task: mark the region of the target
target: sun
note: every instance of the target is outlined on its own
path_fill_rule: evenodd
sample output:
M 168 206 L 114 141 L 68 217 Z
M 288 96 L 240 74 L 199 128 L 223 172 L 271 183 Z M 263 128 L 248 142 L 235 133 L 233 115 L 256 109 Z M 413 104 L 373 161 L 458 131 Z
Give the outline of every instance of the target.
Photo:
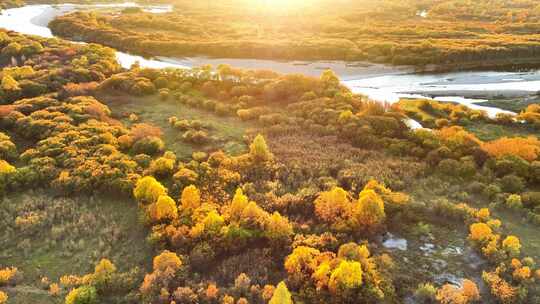
M 301 9 L 301 8 L 306 6 L 309 5 L 310 0 L 256 0 L 252 2 L 259 2 L 259 6 L 263 6 L 262 7 L 270 10 L 281 11 L 289 11 Z

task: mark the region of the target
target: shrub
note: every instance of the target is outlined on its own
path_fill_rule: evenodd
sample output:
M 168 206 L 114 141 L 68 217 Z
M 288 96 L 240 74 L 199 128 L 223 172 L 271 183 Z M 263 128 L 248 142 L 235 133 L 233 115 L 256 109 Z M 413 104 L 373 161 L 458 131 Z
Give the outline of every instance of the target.
M 215 251 L 209 243 L 205 242 L 200 242 L 190 251 L 190 265 L 195 269 L 199 271 L 204 271 L 213 261 L 215 257 Z
M 486 241 L 493 236 L 492 230 L 487 224 L 483 223 L 474 223 L 470 226 L 470 230 L 469 239 L 476 242 L 482 243 Z
M 518 156 L 528 161 L 533 161 L 537 159 L 540 154 L 540 141 L 536 137 L 532 137 L 524 138 L 518 137 L 512 138 L 504 137 L 491 142 L 483 143 L 482 148 L 492 156 L 498 158 L 509 155 Z
M 491 184 L 484 188 L 483 194 L 487 196 L 489 199 L 493 199 L 498 194 L 502 191 L 500 187 L 494 184 Z
M 282 280 L 277 286 L 273 293 L 273 295 L 269 302 L 269 304 L 293 304 L 291 293 L 289 291 L 285 283 Z
M 349 261 L 343 260 L 336 269 L 335 268 L 332 272 L 328 283 L 328 287 L 331 292 L 335 294 L 343 294 L 350 290 L 358 288 L 362 286 L 363 280 L 363 273 L 362 268 L 360 263 L 355 261 Z
M 359 196 L 358 202 L 354 205 L 352 210 L 353 226 L 357 228 L 363 229 L 366 231 L 370 231 L 377 230 L 384 223 L 386 216 L 384 207 L 384 203 L 380 196 L 373 190 L 363 190 Z
M 437 167 L 437 170 L 444 175 L 454 177 L 458 177 L 459 175 L 459 170 L 460 164 L 457 160 L 451 159 L 445 159 L 441 161 L 440 161 Z
M 523 206 L 521 196 L 516 194 L 510 194 L 506 200 L 506 204 L 509 208 L 516 209 L 521 209 Z
M 183 210 L 193 210 L 199 207 L 201 203 L 201 200 L 200 193 L 197 187 L 193 185 L 191 185 L 183 189 L 181 196 L 181 205 Z
M 155 222 L 158 222 L 166 220 L 175 220 L 178 216 L 178 210 L 175 201 L 167 195 L 162 195 L 158 198 L 157 202 L 150 206 L 149 211 L 151 219 Z
M 515 256 L 519 255 L 521 247 L 520 240 L 515 236 L 510 235 L 504 239 L 502 243 L 503 247 L 511 256 Z
M 0 304 L 6 304 L 8 299 L 8 296 L 5 292 L 1 291 L 0 292 Z
M 134 146 L 133 144 L 133 149 L 135 153 L 142 154 L 154 155 L 158 153 L 163 151 L 165 147 L 165 145 L 161 139 L 157 137 L 146 137 L 135 142 Z
M 68 294 L 65 299 L 65 304 L 94 304 L 98 303 L 97 300 L 97 293 L 95 287 L 89 286 L 81 286 L 81 287 L 71 290 Z
M 151 176 L 145 176 L 137 181 L 136 185 L 133 192 L 135 199 L 140 202 L 147 203 L 153 203 L 157 201 L 160 196 L 166 195 L 167 191 L 166 188 L 153 177 Z
M 268 147 L 264 138 L 261 134 L 258 134 L 253 141 L 249 147 L 250 151 L 250 155 L 255 162 L 265 162 L 271 160 L 273 157 L 272 153 L 269 151 Z
M 321 192 L 315 201 L 315 211 L 318 217 L 324 221 L 328 223 L 334 223 L 342 221 L 347 218 L 348 213 L 352 205 L 348 197 L 348 193 L 340 187 L 336 187 L 331 190 L 325 192 Z
M 185 132 L 182 136 L 183 140 L 200 145 L 206 143 L 210 140 L 209 136 L 207 132 L 202 130 L 190 130 Z
M 425 283 L 423 284 L 419 284 L 414 294 L 416 299 L 421 303 L 426 303 L 426 302 L 430 303 L 435 301 L 437 290 L 431 283 Z
M 183 264 L 181 260 L 176 253 L 168 251 L 169 250 L 165 250 L 158 255 L 159 256 L 154 257 L 153 262 L 153 271 L 165 271 L 169 269 L 173 271 L 177 271 L 181 268 Z
M 180 303 L 188 304 L 193 303 L 197 303 L 198 301 L 198 297 L 196 293 L 189 287 L 179 287 L 174 291 L 173 295 L 174 299 Z
M 17 282 L 15 282 L 19 273 L 17 268 L 13 267 L 7 267 L 9 268 L 0 269 L 0 286 L 4 286 L 10 284 L 14 284 Z
M 515 175 L 506 175 L 500 180 L 502 190 L 505 192 L 514 193 L 518 193 L 522 191 L 525 187 L 525 183 L 524 183 L 523 179 Z
M 521 195 L 521 198 L 524 206 L 531 209 L 535 209 L 535 208 L 540 206 L 540 192 L 526 192 Z
M 174 170 L 175 162 L 175 160 L 173 159 L 168 158 L 164 157 L 159 157 L 159 158 L 153 161 L 150 165 L 149 171 L 155 175 L 160 176 L 168 176 L 172 174 Z

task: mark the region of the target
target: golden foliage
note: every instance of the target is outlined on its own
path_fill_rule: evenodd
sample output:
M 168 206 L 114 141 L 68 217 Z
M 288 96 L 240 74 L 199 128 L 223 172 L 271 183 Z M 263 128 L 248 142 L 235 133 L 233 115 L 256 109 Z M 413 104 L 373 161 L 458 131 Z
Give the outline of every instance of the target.
M 480 300 L 480 294 L 479 290 L 477 286 L 473 281 L 466 279 L 464 279 L 462 285 L 462 291 L 463 295 L 467 298 L 469 302 L 472 302 Z
M 348 217 L 350 211 L 351 205 L 347 192 L 343 189 L 339 187 L 335 187 L 329 191 L 321 192 L 315 201 L 315 211 L 318 217 L 324 221 L 328 223 L 336 223 L 342 221 Z
M 505 304 L 515 303 L 518 295 L 518 290 L 503 279 L 495 272 L 484 272 L 482 276 L 484 280 L 490 287 L 492 295 L 496 298 L 501 302 Z
M 82 280 L 80 277 L 73 275 L 65 275 L 61 277 L 60 278 L 60 283 L 65 287 L 73 287 L 78 286 L 82 284 Z
M 71 290 L 68 294 L 65 299 L 65 304 L 69 304 L 90 303 L 95 303 L 96 301 L 97 296 L 96 289 L 92 286 L 82 286 L 75 289 Z
M 164 271 L 168 269 L 173 269 L 171 270 L 176 271 L 180 269 L 183 263 L 176 253 L 168 251 L 169 250 L 164 250 L 164 251 L 153 259 L 153 267 L 154 271 Z
M 213 300 L 218 298 L 219 293 L 219 289 L 217 287 L 215 283 L 210 283 L 212 284 L 209 284 L 205 292 L 206 299 L 207 298 Z
M 518 255 L 520 251 L 521 247 L 521 244 L 519 238 L 515 236 L 511 235 L 505 238 L 502 243 L 504 249 L 508 252 L 513 255 Z
M 0 175 L 7 175 L 15 173 L 17 171 L 15 167 L 11 165 L 6 161 L 4 160 L 0 160 Z
M 15 277 L 18 273 L 18 269 L 15 267 L 6 267 L 8 268 L 0 269 L 0 286 L 9 284 Z
M 532 274 L 531 270 L 528 266 L 524 266 L 514 270 L 512 274 L 513 278 L 518 281 L 524 281 L 530 279 Z
M 134 141 L 138 141 L 144 138 L 153 137 L 161 138 L 162 136 L 162 132 L 160 128 L 149 124 L 143 123 L 139 123 L 141 124 L 136 124 L 132 126 L 131 131 L 131 136 L 133 137 Z
M 261 134 L 258 134 L 250 145 L 249 147 L 250 151 L 250 155 L 253 159 L 254 161 L 259 162 L 265 162 L 271 160 L 273 157 L 272 153 L 270 152 L 268 147 L 264 138 Z
M 473 281 L 465 279 L 463 282 L 463 286 L 460 288 L 450 284 L 446 284 L 437 291 L 436 298 L 441 304 L 465 304 L 475 302 L 480 299 L 480 294 L 477 285 Z
M 51 285 L 50 283 L 48 294 L 54 297 L 55 297 L 59 295 L 60 293 L 60 288 L 58 284 L 56 283 L 52 283 Z
M 228 210 L 228 214 L 231 222 L 239 222 L 241 218 L 241 215 L 243 211 L 248 204 L 248 200 L 247 196 L 244 195 L 242 189 L 238 188 L 236 191 Z
M 167 195 L 161 195 L 158 199 L 156 203 L 150 205 L 149 210 L 150 216 L 154 221 L 173 220 L 178 217 L 178 210 L 175 202 L 172 198 Z
M 303 246 L 299 246 L 293 250 L 292 254 L 287 257 L 284 264 L 286 271 L 290 274 L 299 274 L 299 275 L 312 273 L 316 266 L 315 262 L 315 258 L 320 254 L 319 250 L 309 247 Z
M 285 283 L 282 280 L 277 286 L 277 287 L 273 293 L 273 295 L 269 302 L 269 304 L 293 304 L 291 293 L 289 291 Z
M 342 293 L 348 290 L 358 288 L 362 285 L 362 279 L 363 273 L 361 264 L 359 262 L 343 260 L 336 269 L 332 271 L 328 284 L 329 290 L 336 294 Z
M 439 130 L 435 131 L 435 133 L 440 139 L 444 143 L 452 150 L 457 149 L 463 147 L 472 147 L 480 145 L 481 141 L 473 134 L 468 132 L 463 128 L 459 126 L 452 126 L 450 127 L 446 127 Z
M 135 199 L 140 202 L 149 203 L 153 203 L 157 201 L 160 196 L 166 195 L 167 191 L 165 187 L 152 176 L 145 176 L 137 181 L 136 185 L 133 192 Z
M 269 218 L 266 225 L 265 230 L 266 234 L 270 240 L 281 240 L 288 239 L 293 233 L 292 226 L 289 221 L 286 217 L 280 215 L 279 212 L 274 212 Z
M 476 217 L 481 221 L 484 222 L 488 221 L 490 217 L 490 212 L 488 208 L 481 208 L 477 213 Z
M 528 161 L 532 161 L 537 159 L 540 154 L 540 141 L 535 137 L 531 136 L 526 138 L 519 137 L 511 138 L 505 137 L 489 142 L 487 142 L 482 145 L 482 149 L 492 156 L 498 158 L 509 155 L 514 156 L 518 156 Z
M 0 304 L 6 304 L 8 299 L 8 296 L 5 292 L 1 291 L 0 292 Z
M 199 190 L 196 186 L 192 185 L 189 186 L 184 188 L 181 195 L 181 206 L 183 210 L 194 210 L 198 208 L 201 204 L 201 199 Z
M 273 294 L 274 294 L 275 288 L 273 285 L 268 285 L 268 284 L 264 286 L 262 292 L 262 296 L 263 300 L 268 301 L 272 298 Z
M 486 224 L 484 223 L 474 223 L 469 227 L 470 231 L 469 237 L 472 241 L 483 242 L 489 240 L 493 235 L 492 229 Z
M 383 200 L 381 198 L 375 191 L 371 190 L 364 190 L 360 193 L 358 201 L 353 207 L 352 213 L 353 221 L 354 226 L 367 230 L 371 230 L 376 229 L 381 226 L 384 222 L 386 217 Z

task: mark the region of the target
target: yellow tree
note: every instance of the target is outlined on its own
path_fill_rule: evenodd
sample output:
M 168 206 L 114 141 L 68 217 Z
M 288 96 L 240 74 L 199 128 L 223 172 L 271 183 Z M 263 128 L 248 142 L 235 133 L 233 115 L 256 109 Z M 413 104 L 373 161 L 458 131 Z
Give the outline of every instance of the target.
M 340 82 L 338 77 L 332 70 L 328 69 L 321 74 L 320 79 L 327 87 L 336 87 L 338 86 Z
M 165 195 L 167 191 L 165 187 L 152 176 L 145 176 L 137 181 L 136 186 L 133 192 L 135 199 L 140 202 L 147 203 L 153 203 L 157 201 L 160 196 Z
M 224 225 L 224 221 L 223 217 L 216 212 L 217 211 L 211 210 L 203 220 L 202 223 L 204 227 L 204 231 L 209 234 L 212 235 L 218 234 L 221 230 L 221 229 Z
M 480 294 L 479 290 L 477 286 L 473 281 L 466 279 L 464 279 L 462 285 L 462 294 L 466 297 L 469 302 L 474 302 L 480 300 Z
M 9 296 L 5 293 L 1 291 L 0 292 L 0 304 L 4 304 L 7 303 L 8 297 Z
M 384 208 L 384 203 L 380 196 L 373 190 L 363 190 L 359 196 L 358 202 L 353 206 L 352 215 L 353 226 L 356 228 L 372 231 L 377 229 L 384 223 L 386 216 Z
M 484 223 L 474 223 L 469 227 L 470 231 L 469 238 L 470 239 L 475 242 L 479 242 L 481 243 L 489 240 L 493 235 L 492 229 L 486 224 Z
M 107 288 L 112 282 L 112 277 L 116 271 L 116 267 L 110 260 L 106 259 L 102 259 L 95 267 L 94 273 L 91 275 L 91 279 L 92 285 L 96 286 L 99 289 Z
M 244 227 L 254 229 L 260 229 L 264 228 L 268 218 L 268 214 L 261 208 L 257 204 L 257 203 L 252 201 L 248 203 L 248 204 L 242 211 L 240 224 Z
M 261 134 L 260 134 L 255 137 L 255 138 L 249 148 L 250 148 L 250 155 L 256 163 L 257 162 L 265 162 L 271 160 L 273 157 L 272 153 L 270 152 L 268 147 L 264 138 Z
M 327 223 L 331 224 L 336 223 L 343 223 L 348 216 L 351 208 L 351 204 L 346 191 L 339 187 L 335 187 L 329 191 L 321 192 L 315 201 L 315 211 L 318 217 Z
M 275 289 L 272 297 L 269 302 L 269 304 L 291 304 L 295 303 L 293 302 L 291 294 L 288 289 L 285 283 L 283 281 L 278 284 L 276 289 Z
M 328 283 L 329 290 L 333 293 L 336 294 L 344 293 L 350 290 L 358 288 L 362 285 L 362 280 L 363 272 L 360 262 L 343 260 L 336 269 L 333 270 Z
M 71 290 L 68 294 L 65 299 L 65 304 L 82 304 L 80 303 L 89 304 L 97 304 L 97 293 L 95 287 L 91 286 L 82 286 L 75 289 Z
M 241 218 L 241 215 L 243 211 L 248 204 L 248 199 L 246 195 L 244 195 L 242 189 L 238 188 L 236 191 L 232 201 L 229 207 L 228 213 L 230 221 L 237 222 L 239 222 Z
M 265 231 L 268 238 L 273 241 L 278 241 L 287 240 L 293 233 L 292 226 L 287 218 L 282 216 L 278 212 L 274 212 L 269 218 L 266 225 Z
M 504 239 L 502 243 L 503 247 L 510 255 L 515 256 L 519 255 L 521 247 L 520 241 L 518 237 L 511 235 Z
M 182 265 L 182 260 L 178 257 L 176 253 L 168 251 L 169 250 L 164 250 L 164 251 L 153 259 L 153 267 L 154 271 L 162 271 L 162 272 L 168 269 L 171 269 L 172 271 L 176 271 L 180 269 Z
M 320 251 L 316 249 L 310 247 L 304 246 L 300 246 L 295 248 L 291 254 L 286 258 L 284 266 L 289 275 L 293 278 L 297 279 L 301 282 L 305 277 L 309 278 L 317 267 L 315 258 L 320 255 Z
M 149 210 L 151 218 L 155 221 L 172 220 L 176 219 L 178 216 L 178 212 L 177 208 L 176 203 L 172 198 L 167 195 L 163 195 L 158 198 L 157 202 L 150 206 Z
M 183 210 L 193 210 L 198 208 L 201 204 L 201 200 L 200 193 L 199 189 L 195 186 L 194 185 L 190 185 L 190 186 L 184 188 L 181 195 L 181 206 Z

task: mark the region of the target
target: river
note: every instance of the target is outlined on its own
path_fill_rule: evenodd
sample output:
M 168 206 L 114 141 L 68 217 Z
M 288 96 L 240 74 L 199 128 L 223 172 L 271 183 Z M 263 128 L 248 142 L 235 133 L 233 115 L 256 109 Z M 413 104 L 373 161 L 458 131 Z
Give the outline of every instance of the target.
M 175 58 L 157 57 L 152 59 L 117 51 L 117 58 L 121 65 L 127 69 L 137 61 L 142 67 L 165 68 L 189 68 L 206 64 L 216 65 L 224 63 L 240 68 L 257 69 L 269 69 L 282 73 L 300 73 L 317 77 L 324 70 L 330 68 L 339 76 L 343 84 L 348 87 L 355 93 L 366 95 L 377 101 L 391 103 L 397 102 L 401 98 L 432 98 L 440 101 L 464 104 L 472 108 L 486 111 L 489 116 L 493 117 L 499 113 L 513 113 L 501 109 L 482 105 L 489 97 L 502 96 L 524 98 L 535 95 L 540 91 L 540 71 L 518 72 L 483 72 L 475 71 L 433 74 L 416 74 L 412 68 L 404 67 L 393 67 L 385 65 L 365 63 L 350 63 L 338 61 L 283 61 L 248 59 L 226 59 L 199 57 L 189 58 Z M 171 11 L 172 7 L 168 5 L 142 5 L 127 2 L 115 4 L 96 4 L 88 5 L 72 4 L 44 5 L 29 5 L 22 7 L 3 10 L 0 16 L 0 28 L 48 38 L 54 37 L 46 25 L 57 16 L 78 10 L 88 9 L 139 7 L 146 11 L 154 13 L 165 13 Z M 414 128 L 422 127 L 416 122 L 410 120 L 409 127 Z

